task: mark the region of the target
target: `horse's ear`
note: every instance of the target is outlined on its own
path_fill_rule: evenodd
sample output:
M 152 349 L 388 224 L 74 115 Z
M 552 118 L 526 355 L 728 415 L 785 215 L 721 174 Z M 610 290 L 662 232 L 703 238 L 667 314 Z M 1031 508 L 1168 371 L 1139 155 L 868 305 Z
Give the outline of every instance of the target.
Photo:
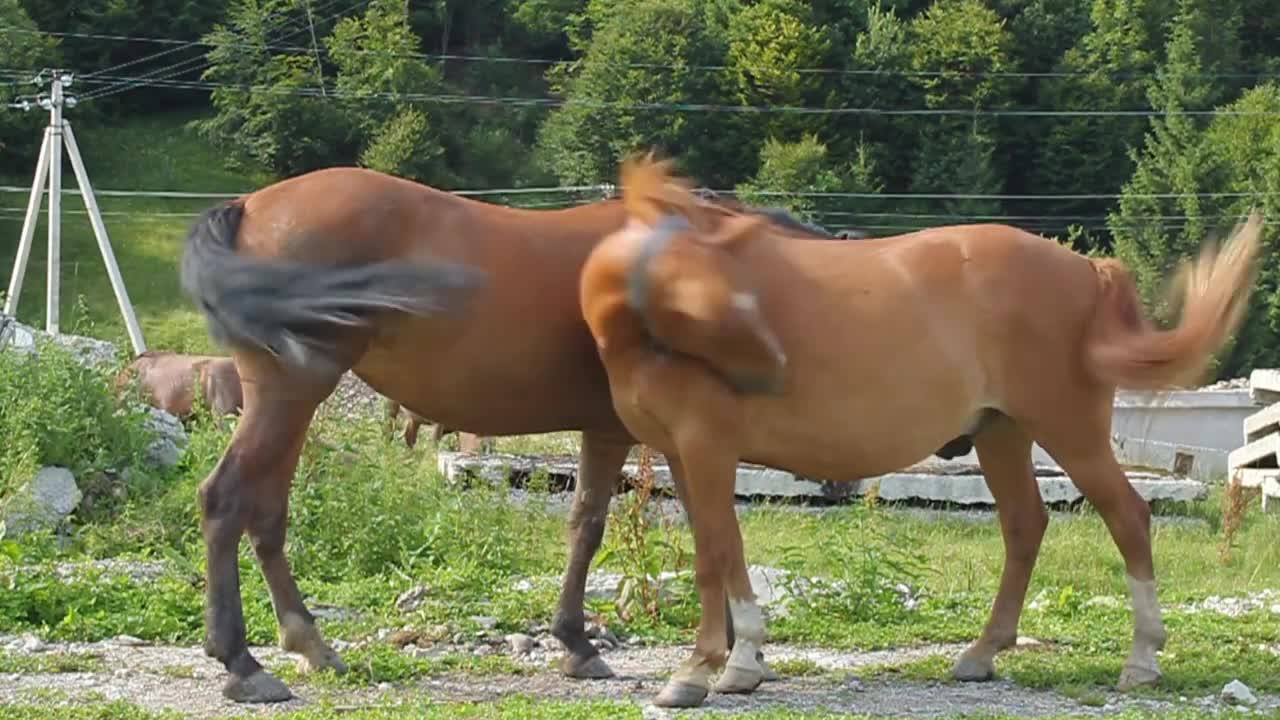
M 733 247 L 758 234 L 764 226 L 770 223 L 769 218 L 759 215 L 743 215 L 727 218 L 719 230 L 706 236 L 706 243 L 728 249 Z

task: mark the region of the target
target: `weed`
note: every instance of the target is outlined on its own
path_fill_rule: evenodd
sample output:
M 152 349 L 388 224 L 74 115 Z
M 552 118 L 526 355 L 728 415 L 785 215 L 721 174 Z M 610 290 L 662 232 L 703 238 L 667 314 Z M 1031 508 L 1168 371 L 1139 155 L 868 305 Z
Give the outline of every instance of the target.
M 1222 501 L 1222 536 L 1219 546 L 1220 559 L 1224 564 L 1230 562 L 1232 557 L 1232 543 L 1241 526 L 1246 511 L 1252 501 L 1260 495 L 1260 488 L 1247 488 L 1237 482 L 1227 482 L 1227 489 Z
M 66 467 L 77 477 L 93 472 L 119 473 L 139 468 L 150 437 L 144 426 L 145 410 L 129 407 L 119 408 L 110 393 L 110 377 L 106 369 L 91 368 L 81 363 L 69 349 L 42 336 L 37 336 L 36 353 L 0 352 L 0 436 L 6 439 L 0 447 L 0 498 L 5 496 L 42 466 Z
M 686 559 L 680 546 L 664 539 L 665 532 L 654 533 L 649 502 L 656 488 L 652 464 L 654 452 L 647 446 L 640 446 L 637 477 L 632 491 L 622 497 L 617 509 L 612 510 L 609 524 L 616 538 L 616 544 L 608 545 L 600 554 L 598 562 L 602 564 L 613 562 L 621 569 L 622 579 L 616 604 L 617 615 L 627 623 L 643 617 L 653 621 L 659 617 L 661 604 L 659 579 L 665 569 L 681 567 Z M 659 524 L 665 526 L 668 521 L 659 518 Z

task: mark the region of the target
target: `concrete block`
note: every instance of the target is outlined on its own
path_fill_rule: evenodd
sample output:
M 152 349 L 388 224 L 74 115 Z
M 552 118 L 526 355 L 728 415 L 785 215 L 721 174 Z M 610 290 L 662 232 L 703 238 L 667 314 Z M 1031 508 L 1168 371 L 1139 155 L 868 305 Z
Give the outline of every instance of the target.
M 890 501 L 920 501 L 943 502 L 969 506 L 995 504 L 980 469 L 975 464 L 931 459 L 910 468 L 878 477 L 839 482 L 799 477 L 785 471 L 746 463 L 739 465 L 735 493 L 739 497 L 774 498 L 806 498 L 837 501 L 863 496 L 874 489 L 880 498 Z M 478 456 L 440 452 L 437 462 L 442 474 L 454 481 L 476 476 L 491 482 L 508 482 L 519 484 L 539 469 L 546 470 L 556 486 L 571 487 L 576 479 L 576 461 L 560 459 L 543 459 L 527 456 Z M 1192 479 L 1168 477 L 1148 472 L 1132 472 L 1127 475 L 1138 492 L 1146 500 L 1194 500 L 1203 498 L 1208 493 L 1203 483 Z M 1074 503 L 1083 496 L 1060 468 L 1038 466 L 1036 470 L 1042 498 L 1047 504 Z M 671 483 L 669 467 L 656 459 L 653 465 L 656 486 L 669 488 Z M 626 463 L 622 475 L 633 479 L 638 467 L 633 463 Z

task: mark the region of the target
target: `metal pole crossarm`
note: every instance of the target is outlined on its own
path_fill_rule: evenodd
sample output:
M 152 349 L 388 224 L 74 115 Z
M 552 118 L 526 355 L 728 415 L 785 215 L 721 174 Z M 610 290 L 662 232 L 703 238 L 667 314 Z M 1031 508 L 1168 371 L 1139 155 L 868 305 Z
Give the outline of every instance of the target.
M 74 82 L 72 73 L 54 69 L 51 73 L 50 95 L 37 97 L 37 105 L 50 112 L 50 121 L 44 134 L 4 308 L 5 315 L 15 316 L 34 238 L 35 225 L 41 202 L 42 186 L 47 182 L 49 198 L 48 217 L 48 259 L 46 293 L 46 332 L 55 335 L 59 334 L 62 168 L 62 158 L 64 147 L 82 194 L 93 232 L 133 347 L 137 354 L 146 351 L 145 343 L 116 260 L 79 148 L 69 122 L 63 118 L 63 109 L 76 107 L 76 98 L 64 92 Z M 27 111 L 32 106 L 24 99 L 18 107 Z M 44 70 L 37 77 L 37 82 L 44 77 Z

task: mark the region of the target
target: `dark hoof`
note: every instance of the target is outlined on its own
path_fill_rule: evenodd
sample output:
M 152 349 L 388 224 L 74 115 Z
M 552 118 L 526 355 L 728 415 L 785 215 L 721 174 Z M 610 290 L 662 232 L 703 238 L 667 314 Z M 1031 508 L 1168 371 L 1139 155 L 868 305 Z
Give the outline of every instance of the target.
M 662 690 L 653 700 L 654 705 L 660 707 L 680 708 L 695 707 L 701 704 L 709 693 L 709 689 L 686 683 L 672 680 L 666 684 Z
M 565 655 L 561 662 L 561 671 L 565 676 L 578 679 L 606 679 L 614 677 L 615 673 L 599 654 L 585 658 L 573 655 Z
M 223 696 L 237 703 L 273 703 L 286 701 L 292 698 L 293 694 L 284 683 L 264 670 L 260 670 L 246 678 L 232 675 L 223 687 Z

